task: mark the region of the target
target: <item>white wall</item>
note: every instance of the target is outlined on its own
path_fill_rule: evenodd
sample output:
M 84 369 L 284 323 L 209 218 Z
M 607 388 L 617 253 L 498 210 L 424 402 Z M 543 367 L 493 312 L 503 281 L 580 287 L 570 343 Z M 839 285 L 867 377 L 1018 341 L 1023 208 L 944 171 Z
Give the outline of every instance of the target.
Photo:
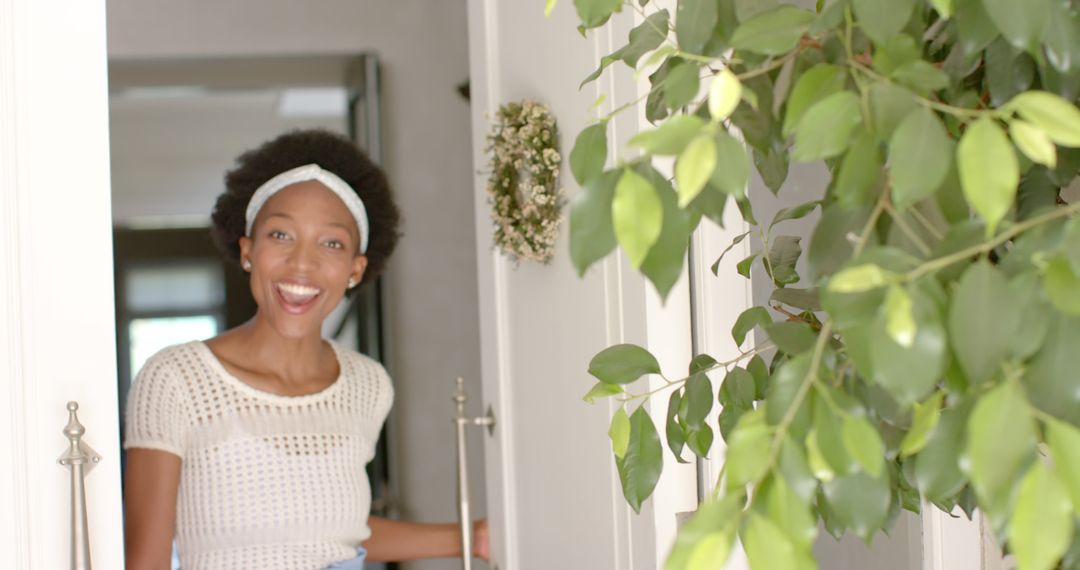
M 388 269 L 385 313 L 391 373 L 395 377 L 397 400 L 391 420 L 395 436 L 391 448 L 404 515 L 420 520 L 451 520 L 455 517 L 453 448 L 450 428 L 452 380 L 459 375 L 468 380 L 474 410 L 479 413 L 479 346 L 469 112 L 468 103 L 456 94 L 456 87 L 468 77 L 465 0 L 321 0 L 313 3 L 290 0 L 233 0 L 215 3 L 168 0 L 108 0 L 109 54 L 112 59 L 182 58 L 222 56 L 377 52 L 382 63 L 383 160 L 405 217 L 405 235 Z M 483 476 L 479 433 L 474 434 L 472 466 L 475 488 L 479 491 Z M 414 568 L 452 568 L 450 561 L 409 565 Z M 475 493 L 474 513 L 484 513 L 483 493 Z

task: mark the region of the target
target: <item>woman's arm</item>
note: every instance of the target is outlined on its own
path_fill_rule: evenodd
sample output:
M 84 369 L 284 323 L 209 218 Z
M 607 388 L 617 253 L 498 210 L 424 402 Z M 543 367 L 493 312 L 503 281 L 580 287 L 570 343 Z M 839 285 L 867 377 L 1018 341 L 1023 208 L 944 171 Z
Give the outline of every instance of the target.
M 371 536 L 363 545 L 368 552 L 366 559 L 373 561 L 400 561 L 430 558 L 460 557 L 461 553 L 461 537 L 459 525 L 455 523 L 415 523 L 370 516 L 368 523 L 371 530 Z M 474 523 L 473 555 L 484 560 L 489 559 L 488 530 L 486 519 Z
M 171 568 L 172 544 L 175 528 L 176 503 L 181 471 L 181 458 L 171 453 L 152 449 L 132 448 L 127 451 L 125 474 L 125 546 L 126 566 L 127 570 L 166 570 Z

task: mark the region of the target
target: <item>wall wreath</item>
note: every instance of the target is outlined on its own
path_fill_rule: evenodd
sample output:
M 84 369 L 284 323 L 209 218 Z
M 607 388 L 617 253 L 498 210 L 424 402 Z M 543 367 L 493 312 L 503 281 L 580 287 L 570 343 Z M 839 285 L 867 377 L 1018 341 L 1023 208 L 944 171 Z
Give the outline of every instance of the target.
M 495 229 L 494 244 L 516 261 L 536 261 L 546 264 L 552 259 L 559 230 L 561 208 L 564 202 L 564 192 L 558 183 L 562 157 L 557 149 L 558 139 L 557 124 L 548 107 L 540 103 L 528 99 L 504 104 L 499 109 L 488 140 L 486 151 L 490 154 L 490 175 L 487 186 Z

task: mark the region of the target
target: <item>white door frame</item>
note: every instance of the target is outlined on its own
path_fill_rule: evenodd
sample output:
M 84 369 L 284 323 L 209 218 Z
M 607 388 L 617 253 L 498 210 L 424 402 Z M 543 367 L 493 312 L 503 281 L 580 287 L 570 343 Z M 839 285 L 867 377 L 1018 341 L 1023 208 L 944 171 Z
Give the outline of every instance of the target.
M 106 51 L 105 0 L 0 0 L 0 459 L 0 568 L 51 570 L 70 566 L 70 496 L 68 471 L 56 462 L 67 443 L 61 431 L 67 422 L 66 401 L 78 400 L 86 440 L 103 458 L 86 479 L 92 554 L 96 568 L 123 568 L 112 268 Z

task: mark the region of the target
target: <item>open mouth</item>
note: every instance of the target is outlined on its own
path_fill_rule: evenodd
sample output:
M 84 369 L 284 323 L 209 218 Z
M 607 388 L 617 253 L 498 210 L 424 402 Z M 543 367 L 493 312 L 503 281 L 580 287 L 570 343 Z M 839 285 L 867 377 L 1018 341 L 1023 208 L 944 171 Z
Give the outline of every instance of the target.
M 309 309 L 315 300 L 323 292 L 319 289 L 311 286 L 283 282 L 277 283 L 275 287 L 280 301 L 284 309 L 289 313 L 298 314 L 305 312 Z

